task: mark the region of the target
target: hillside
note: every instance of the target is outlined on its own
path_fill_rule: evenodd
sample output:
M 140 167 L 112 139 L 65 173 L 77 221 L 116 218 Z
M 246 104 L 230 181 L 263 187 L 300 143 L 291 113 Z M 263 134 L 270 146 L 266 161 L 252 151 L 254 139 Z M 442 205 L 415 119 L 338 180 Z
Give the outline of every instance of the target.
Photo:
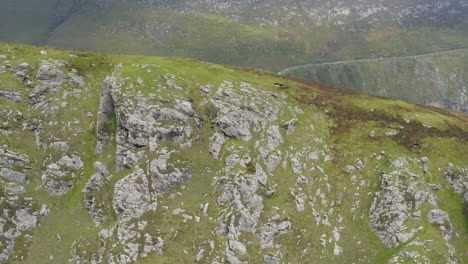
M 468 4 L 467 0 L 422 1 L 418 0 L 406 1 L 336 1 L 275 0 L 271 1 L 214 1 L 198 0 L 194 1 L 92 0 L 49 0 L 43 1 L 24 0 L 2 2 L 0 10 L 0 41 L 44 45 L 109 53 L 137 54 L 186 57 L 224 64 L 243 66 L 277 72 L 289 66 L 326 61 L 408 55 L 461 48 L 465 48 L 468 41 Z
M 0 262 L 11 263 L 356 263 L 466 263 L 468 238 L 468 115 L 458 112 L 373 96 L 358 92 L 237 67 L 217 65 L 188 59 L 111 55 L 6 44 L 0 46 Z
M 281 74 L 342 87 L 347 87 L 383 96 L 397 98 L 420 103 L 437 105 L 460 111 L 468 112 L 468 89 L 466 85 L 468 81 L 468 50 L 457 51 L 397 58 L 387 58 L 352 61 L 344 61 L 298 66 L 283 70 Z
M 14 43 L 43 45 L 105 53 L 185 57 L 222 64 L 234 65 L 277 72 L 299 65 L 348 60 L 386 58 L 447 51 L 467 48 L 468 38 L 468 0 L 404 0 L 388 1 L 378 0 L 318 1 L 296 0 L 215 1 L 201 0 L 47 0 L 41 1 L 29 0 L 13 1 L 9 0 L 0 3 L 0 41 Z M 340 72 L 339 81 L 331 80 L 336 77 L 317 77 L 310 73 L 294 71 L 293 75 L 341 86 L 356 88 L 418 102 L 431 102 L 435 105 L 443 105 L 455 109 L 463 109 L 458 102 L 462 99 L 452 100 L 458 95 L 459 85 L 465 85 L 457 81 L 456 88 L 436 87 L 432 91 L 426 88 L 402 93 L 401 87 L 394 88 L 393 74 L 383 71 L 373 74 L 374 67 L 363 66 L 356 74 L 357 81 L 346 81 L 349 70 Z M 361 75 L 378 75 L 379 90 L 365 86 L 374 82 Z M 432 60 L 430 67 L 446 68 L 446 64 L 438 65 L 439 60 Z M 427 83 L 414 81 L 409 86 L 418 87 Z M 405 74 L 405 84 L 416 77 Z M 448 79 L 445 73 L 434 78 Z M 422 95 L 427 89 L 429 96 Z M 426 87 L 434 87 L 433 83 Z

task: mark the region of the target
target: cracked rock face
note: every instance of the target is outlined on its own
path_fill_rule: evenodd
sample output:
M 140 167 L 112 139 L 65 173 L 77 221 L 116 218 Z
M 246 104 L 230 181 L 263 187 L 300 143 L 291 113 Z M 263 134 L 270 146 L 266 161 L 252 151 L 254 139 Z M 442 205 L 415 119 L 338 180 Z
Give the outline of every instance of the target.
M 69 156 L 65 155 L 58 161 L 47 166 L 47 168 L 41 178 L 43 183 L 43 187 L 52 195 L 63 195 L 67 193 L 72 185 L 73 179 L 77 177 L 77 172 L 81 171 L 83 167 L 83 163 L 80 157 L 76 155 Z
M 280 103 L 274 100 L 266 101 L 252 99 L 263 98 L 263 94 L 256 94 L 262 91 L 255 90 L 249 83 L 241 83 L 243 89 L 241 94 L 235 93 L 232 89 L 232 83 L 228 82 L 224 82 L 213 97 L 211 101 L 219 110 L 214 122 L 224 134 L 228 137 L 236 139 L 249 140 L 252 136 L 252 131 L 257 132 L 265 128 L 266 124 L 277 119 Z
M 146 212 L 152 210 L 156 210 L 157 206 L 157 199 L 154 193 L 150 188 L 149 182 L 146 175 L 142 170 L 138 170 L 120 180 L 115 184 L 114 189 L 113 207 L 117 216 L 120 221 L 125 221 L 140 217 Z
M 390 162 L 391 173 L 382 173 L 381 180 L 381 185 L 382 191 L 377 193 L 369 211 L 369 215 L 372 229 L 380 238 L 386 246 L 392 248 L 408 241 L 419 231 L 417 227 L 410 229 L 405 223 L 420 206 L 425 203 L 426 199 L 431 193 L 431 188 L 427 187 L 425 183 L 419 180 L 421 173 L 420 171 L 411 169 L 411 166 L 420 166 L 417 160 L 401 158 Z
M 447 213 L 439 209 L 431 209 L 427 215 L 427 218 L 430 224 L 437 224 L 441 230 L 443 234 L 444 239 L 449 240 L 452 238 L 453 232 L 453 227 L 450 221 L 449 217 Z
M 26 236 L 32 232 L 37 227 L 39 218 L 45 215 L 43 212 L 39 212 L 32 209 L 35 205 L 34 201 L 25 197 L 25 188 L 21 186 L 13 186 L 4 188 L 0 186 L 0 212 L 0 261 L 4 261 L 8 262 L 10 256 L 14 253 L 14 249 L 18 241 L 24 240 Z M 4 183 L 1 179 L 0 184 Z
M 152 177 L 153 186 L 158 193 L 163 193 L 182 183 L 191 179 L 192 173 L 191 169 L 187 167 L 176 167 L 169 165 L 171 167 L 168 167 L 168 161 L 171 153 L 162 152 L 158 159 L 153 160 L 150 164 L 150 170 Z
M 0 176 L 6 179 L 24 184 L 29 184 L 29 180 L 24 173 L 28 169 L 30 168 L 28 164 L 30 162 L 27 155 L 21 154 L 18 152 L 13 151 L 5 148 L 5 149 L 0 147 Z M 22 170 L 18 171 L 18 168 L 22 168 Z

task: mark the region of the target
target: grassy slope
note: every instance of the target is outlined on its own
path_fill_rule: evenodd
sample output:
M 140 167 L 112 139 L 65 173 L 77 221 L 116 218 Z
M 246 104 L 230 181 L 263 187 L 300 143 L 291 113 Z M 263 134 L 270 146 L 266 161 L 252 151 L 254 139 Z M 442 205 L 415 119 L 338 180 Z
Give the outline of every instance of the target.
M 414 58 L 390 59 L 375 61 L 350 62 L 335 64 L 312 65 L 290 70 L 286 75 L 316 81 L 342 87 L 347 87 L 379 95 L 398 98 L 415 102 L 421 102 L 425 99 L 438 100 L 449 103 L 468 104 L 466 85 L 468 81 L 467 67 L 468 51 L 459 51 L 459 52 L 431 55 Z
M 325 140 L 324 144 L 330 146 L 329 153 L 335 159 L 330 162 L 321 161 L 317 164 L 326 169 L 333 190 L 332 197 L 347 185 L 346 197 L 354 196 L 357 191 L 364 198 L 356 214 L 364 217 L 354 221 L 348 209 L 353 205 L 347 199 L 339 210 L 345 219 L 346 230 L 342 232 L 341 244 L 346 250 L 340 257 L 323 251 L 317 236 L 330 230 L 323 226 L 315 226 L 311 212 L 297 212 L 292 198 L 289 194 L 289 188 L 293 188 L 297 176 L 292 174 L 289 167 L 277 171 L 271 181 L 280 185 L 276 195 L 264 201 L 265 207 L 262 217 L 263 221 L 275 213 L 273 206 L 279 206 L 298 228 L 308 229 L 306 234 L 297 229 L 278 239 L 288 253 L 284 258 L 294 263 L 303 262 L 298 253 L 304 249 L 310 250 L 304 259 L 310 263 L 325 263 L 316 257 L 322 255 L 328 263 L 360 262 L 369 263 L 382 263 L 400 249 L 386 250 L 368 227 L 367 211 L 371 202 L 368 192 L 377 190 L 379 179 L 374 170 L 376 165 L 385 170 L 387 161 L 377 162 L 371 161 L 361 173 L 370 184 L 368 188 L 355 189 L 349 175 L 340 168 L 353 163 L 356 158 L 367 157 L 384 149 L 389 155 L 419 158 L 425 154 L 431 161 L 431 177 L 428 181 L 442 186 L 440 193 L 441 207 L 449 213 L 456 230 L 461 236 L 452 241 L 462 261 L 468 261 L 463 253 L 468 232 L 467 216 L 463 213 L 461 201 L 453 192 L 438 167 L 445 168 L 449 162 L 460 165 L 467 165 L 465 158 L 468 154 L 468 118 L 465 114 L 388 99 L 376 97 L 350 90 L 276 76 L 266 73 L 234 67 L 215 65 L 187 59 L 132 56 L 106 56 L 82 52 L 72 52 L 79 56 L 72 61 L 72 67 L 78 69 L 80 74 L 87 76 L 88 89 L 80 99 L 70 99 L 71 107 L 57 116 L 43 117 L 42 124 L 54 120 L 67 122 L 76 118 L 82 121 L 84 127 L 95 121 L 95 117 L 87 117 L 86 112 L 97 112 L 101 81 L 111 72 L 111 65 L 124 64 L 123 77 L 130 77 L 129 82 L 142 76 L 145 86 L 138 89 L 144 93 L 154 93 L 155 77 L 169 72 L 184 77 L 185 90 L 180 91 L 180 95 L 192 99 L 194 107 L 199 111 L 203 108 L 197 84 L 212 84 L 217 86 L 226 79 L 235 82 L 246 81 L 258 87 L 277 93 L 286 93 L 289 97 L 283 101 L 290 107 L 298 106 L 306 111 L 300 118 L 295 136 L 286 138 L 286 144 L 300 148 L 305 145 L 324 147 L 312 141 L 311 133 Z M 41 165 L 29 174 L 34 179 L 27 192 L 39 203 L 47 203 L 53 206 L 50 216 L 41 223 L 27 247 L 26 260 L 13 263 L 51 263 L 49 256 L 54 256 L 53 263 L 65 263 L 70 256 L 70 247 L 74 241 L 89 241 L 85 247 L 89 254 L 99 246 L 97 235 L 99 229 L 95 228 L 83 207 L 81 190 L 93 171 L 91 163 L 97 159 L 94 153 L 96 137 L 92 129 L 75 138 L 70 134 L 72 130 L 62 130 L 61 124 L 46 128 L 46 135 L 57 135 L 70 141 L 73 152 L 82 153 L 86 166 L 84 174 L 75 183 L 70 193 L 63 197 L 55 198 L 49 196 L 43 191 L 33 191 L 39 183 Z M 146 214 L 143 219 L 148 220 L 150 229 L 161 234 L 166 241 L 164 256 L 154 255 L 140 263 L 192 263 L 197 251 L 192 245 L 205 243 L 210 239 L 214 239 L 219 247 L 223 247 L 224 239 L 211 235 L 214 222 L 181 223 L 179 218 L 159 208 L 158 212 Z M 224 165 L 209 158 L 207 138 L 213 133 L 213 128 L 208 125 L 198 132 L 202 140 L 182 153 L 180 159 L 193 158 L 194 173 L 193 180 L 187 183 L 187 189 L 175 188 L 184 195 L 174 199 L 160 198 L 158 208 L 169 207 L 169 211 L 182 206 L 189 213 L 198 212 L 201 201 L 215 205 L 216 192 L 209 187 L 214 173 L 209 173 L 203 168 L 210 166 L 215 172 Z M 49 149 L 43 153 L 27 141 L 34 142 L 34 133 L 25 131 L 18 135 L 3 136 L 1 141 L 31 155 L 31 159 L 39 163 L 49 155 L 59 155 Z M 5 53 L 8 48 L 15 49 L 15 59 L 11 60 L 14 65 L 24 62 L 36 65 L 42 57 L 38 55 L 41 48 L 0 44 L 0 53 Z M 374 130 L 379 135 L 391 128 L 396 128 L 405 127 L 400 136 L 393 138 L 383 136 L 369 137 L 369 131 Z M 47 49 L 51 57 L 69 60 L 67 51 Z M 418 235 L 422 239 L 439 239 L 435 228 L 428 227 L 428 232 Z M 19 109 L 28 117 L 37 113 L 27 111 L 25 105 L 12 103 L 4 106 Z M 112 183 L 105 188 L 101 198 L 111 205 Z M 152 74 L 142 70 L 134 64 L 157 65 Z M 107 149 L 105 162 L 113 169 L 113 149 Z M 249 254 L 249 263 L 260 263 L 262 255 Z M 226 144 L 243 144 L 254 152 L 253 142 L 238 142 L 233 140 Z M 0 75 L 2 87 L 11 79 L 11 73 Z M 22 83 L 7 85 L 13 90 L 25 91 Z M 289 111 L 281 112 L 280 120 L 292 118 Z M 291 88 L 281 89 L 273 86 L 275 82 L 284 83 Z M 113 182 L 124 176 L 128 171 L 114 174 Z M 253 244 L 248 251 L 266 253 Z M 178 236 L 174 237 L 173 224 L 177 223 Z M 111 218 L 104 225 L 109 226 L 115 223 L 115 218 Z M 308 172 L 307 177 L 321 177 L 314 172 Z M 304 191 L 312 195 L 319 186 Z M 63 243 L 55 237 L 58 232 L 64 237 Z M 215 217 L 218 213 L 213 205 L 210 214 Z M 190 254 L 181 254 L 183 249 L 188 250 Z M 444 244 L 435 245 L 443 250 Z M 422 124 L 434 126 L 426 129 Z M 363 243 L 357 245 L 356 237 Z M 432 256 L 436 261 L 441 256 Z M 407 124 L 405 119 L 411 120 L 411 124 Z M 261 134 L 255 134 L 256 140 Z

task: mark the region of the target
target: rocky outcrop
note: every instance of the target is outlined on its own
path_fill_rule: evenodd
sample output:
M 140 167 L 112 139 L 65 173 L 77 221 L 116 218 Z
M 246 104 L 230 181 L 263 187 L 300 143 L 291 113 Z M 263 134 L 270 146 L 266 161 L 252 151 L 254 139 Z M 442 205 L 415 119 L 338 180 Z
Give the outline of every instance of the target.
M 89 212 L 91 217 L 96 224 L 97 225 L 101 224 L 107 217 L 103 214 L 104 204 L 103 200 L 100 202 L 96 201 L 96 195 L 101 189 L 105 184 L 109 182 L 112 176 L 109 173 L 106 167 L 103 163 L 99 162 L 95 162 L 94 167 L 96 171 L 90 178 L 82 190 L 84 197 L 84 203 Z
M 83 164 L 80 157 L 76 155 L 69 156 L 65 155 L 59 160 L 55 163 L 52 163 L 47 166 L 47 168 L 41 178 L 43 183 L 43 187 L 46 189 L 49 194 L 54 195 L 63 195 L 67 193 L 71 187 L 74 179 L 75 179 L 81 175 Z
M 225 81 L 214 95 L 211 100 L 218 110 L 217 115 L 213 122 L 223 134 L 230 138 L 248 140 L 252 138 L 252 132 L 258 132 L 265 128 L 267 123 L 276 120 L 279 110 L 279 102 L 275 100 L 262 99 L 272 97 L 272 95 L 255 89 L 251 84 L 245 83 L 241 83 L 242 93 L 237 93 L 232 90 L 233 86 L 232 82 Z
M 9 258 L 13 254 L 18 241 L 28 241 L 30 238 L 30 234 L 37 226 L 40 217 L 46 215 L 46 210 L 36 211 L 34 209 L 37 205 L 33 202 L 31 198 L 26 196 L 24 187 L 12 185 L 5 187 L 5 183 L 0 178 L 0 208 L 2 208 L 0 211 L 0 262 L 8 262 Z
M 101 92 L 100 99 L 99 111 L 97 115 L 97 132 L 98 140 L 96 152 L 99 155 L 103 155 L 104 149 L 104 144 L 110 144 L 112 136 L 117 132 L 110 130 L 115 127 L 116 120 L 112 120 L 115 116 L 114 103 L 111 92 L 111 79 L 107 78 L 103 84 L 103 91 Z
M 371 228 L 380 238 L 387 247 L 393 248 L 412 239 L 415 233 L 420 232 L 420 227 L 414 226 L 412 229 L 405 224 L 427 199 L 434 195 L 430 186 L 420 179 L 424 165 L 421 166 L 419 161 L 406 158 L 400 158 L 389 162 L 390 172 L 382 172 L 380 185 L 382 190 L 377 193 L 369 211 L 369 215 L 371 222 Z M 420 167 L 420 171 L 410 169 L 416 165 Z
M 163 193 L 186 181 L 191 179 L 192 173 L 191 168 L 184 166 L 175 167 L 168 162 L 172 153 L 166 151 L 168 149 L 164 149 L 159 152 L 159 158 L 158 158 L 150 162 L 150 173 L 152 177 L 152 183 L 155 190 L 159 193 Z
M 449 217 L 447 213 L 439 209 L 433 209 L 428 212 L 427 217 L 429 223 L 438 225 L 442 232 L 444 239 L 449 240 L 452 238 L 453 232 L 453 227 L 450 221 Z
M 29 180 L 25 174 L 26 170 L 32 168 L 27 164 L 30 162 L 27 155 L 21 154 L 17 152 L 4 148 L 0 147 L 0 176 L 11 181 L 15 181 L 24 184 L 28 184 Z M 18 168 L 22 169 L 18 171 Z
M 152 210 L 156 210 L 157 206 L 157 199 L 154 191 L 150 189 L 149 181 L 146 174 L 140 169 L 118 181 L 115 185 L 114 190 L 113 206 L 118 219 L 125 222 L 141 216 L 146 212 Z
M 458 167 L 451 163 L 445 172 L 446 178 L 448 182 L 452 185 L 456 193 L 462 196 L 462 199 L 465 204 L 468 204 L 468 168 L 466 167 Z M 467 212 L 468 212 L 468 207 L 466 208 Z

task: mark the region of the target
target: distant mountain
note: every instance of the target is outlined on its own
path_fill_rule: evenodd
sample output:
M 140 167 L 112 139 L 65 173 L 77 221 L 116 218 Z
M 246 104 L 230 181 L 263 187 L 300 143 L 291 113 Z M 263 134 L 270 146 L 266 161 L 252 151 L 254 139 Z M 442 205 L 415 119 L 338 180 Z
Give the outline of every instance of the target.
M 218 65 L 189 59 L 100 54 L 0 43 L 0 262 L 14 264 L 87 263 L 228 263 L 232 264 L 253 263 L 468 263 L 468 115 L 459 112 L 374 96 L 355 91 L 238 67 Z
M 287 66 L 331 60 L 409 55 L 465 47 L 468 42 L 468 0 L 422 1 L 336 1 L 275 0 L 271 1 L 217 1 L 199 0 L 193 1 L 97 0 L 49 0 L 41 1 L 23 0 L 2 2 L 0 13 L 0 40 L 36 44 L 48 44 L 61 47 L 107 52 L 190 57 L 210 61 L 278 71 Z
M 236 1 L 220 0 L 216 1 L 208 0 L 182 0 L 176 1 L 136 0 L 136 2 L 147 4 L 160 8 L 187 13 L 211 13 L 228 17 L 235 20 L 253 22 L 261 25 L 282 26 L 288 26 L 297 24 L 304 25 L 319 23 L 328 23 L 349 31 L 367 31 L 383 25 L 396 25 L 406 28 L 424 25 L 433 25 L 437 26 L 446 25 L 454 25 L 468 19 L 468 1 L 464 0 L 399 0 L 393 1 L 377 0 L 349 0 L 345 1 L 337 0 L 317 0 L 313 1 L 305 0 L 266 0 Z
M 0 41 L 48 45 L 63 48 L 111 53 L 185 57 L 224 64 L 235 65 L 278 72 L 292 66 L 332 61 L 396 57 L 466 48 L 468 41 L 468 0 L 411 0 L 378 1 L 374 0 L 320 1 L 291 0 L 253 1 L 189 0 L 159 1 L 127 0 L 46 0 L 42 1 L 28 0 L 15 1 L 7 0 L 0 3 Z M 399 97 L 399 92 L 389 90 L 385 95 Z M 352 87 L 363 90 L 374 91 L 353 84 Z M 425 98 L 410 98 L 418 103 Z M 443 101 L 446 97 L 437 97 L 432 100 Z M 301 77 L 309 78 L 304 73 Z

